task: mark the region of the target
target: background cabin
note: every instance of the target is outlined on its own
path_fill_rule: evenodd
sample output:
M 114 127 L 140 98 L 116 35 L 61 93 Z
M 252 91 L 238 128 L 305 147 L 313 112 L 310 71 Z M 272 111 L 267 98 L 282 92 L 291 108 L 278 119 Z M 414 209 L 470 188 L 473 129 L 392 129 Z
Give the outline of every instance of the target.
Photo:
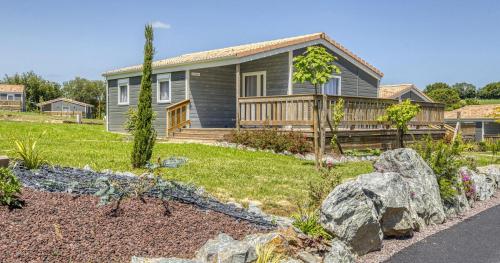
M 0 84 L 0 110 L 19 111 L 25 111 L 25 89 L 24 85 L 23 85 Z
M 69 99 L 65 98 L 58 98 L 55 99 L 39 103 L 37 105 L 42 113 L 47 114 L 65 116 L 74 116 L 78 114 L 85 118 L 93 118 L 93 110 L 94 106 L 89 104 Z

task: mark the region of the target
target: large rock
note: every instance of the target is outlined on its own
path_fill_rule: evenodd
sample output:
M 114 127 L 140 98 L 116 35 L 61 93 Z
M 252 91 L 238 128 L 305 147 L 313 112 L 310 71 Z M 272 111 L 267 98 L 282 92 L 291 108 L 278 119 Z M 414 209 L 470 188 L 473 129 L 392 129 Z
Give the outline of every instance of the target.
M 488 179 L 489 177 L 491 181 L 494 182 L 494 187 L 497 188 L 500 186 L 500 165 L 499 165 L 493 164 L 495 165 L 491 165 L 480 167 L 477 168 L 478 172 L 482 174 L 485 174 Z
M 214 239 L 208 240 L 196 253 L 196 260 L 206 263 L 210 262 L 231 263 L 245 263 L 247 255 L 248 249 L 247 245 L 243 244 L 239 241 L 235 240 L 227 234 L 220 234 Z
M 274 232 L 263 234 L 255 234 L 247 236 L 241 241 L 235 240 L 231 237 L 225 234 L 220 234 L 214 239 L 207 241 L 196 253 L 195 259 L 203 263 L 211 263 L 215 262 L 220 263 L 246 263 L 255 261 L 257 258 L 256 247 L 259 245 L 264 245 L 270 242 L 279 248 L 284 245 L 285 242 L 279 234 Z
M 381 249 L 383 236 L 378 219 L 378 213 L 373 203 L 368 195 L 364 192 L 360 183 L 355 181 L 350 181 L 336 187 L 323 202 L 320 211 L 320 220 L 322 225 L 326 230 L 346 243 L 359 255 L 363 255 L 369 252 Z
M 409 187 L 399 174 L 390 172 L 384 173 L 375 172 L 375 173 L 366 174 L 359 176 L 357 180 L 365 191 L 373 201 L 379 215 L 379 221 L 383 232 L 386 237 L 394 237 L 413 236 L 413 229 L 418 230 L 419 226 L 417 223 L 417 214 L 412 208 L 410 203 L 411 197 Z
M 421 219 L 425 224 L 438 224 L 443 223 L 445 219 L 445 215 L 440 195 L 438 183 L 432 170 L 420 156 L 412 149 L 403 148 L 384 152 L 374 166 L 377 172 L 394 172 L 400 174 L 409 187 L 411 197 L 411 205 Z
M 323 261 L 323 263 L 351 263 L 355 262 L 355 257 L 351 252 L 350 250 L 344 243 L 337 239 L 333 239 L 331 244 L 331 248 L 330 252 L 326 255 Z
M 462 173 L 466 173 L 470 175 L 471 178 L 474 183 L 476 192 L 476 199 L 479 201 L 483 201 L 488 199 L 493 195 L 495 191 L 495 187 L 496 183 L 492 178 L 488 177 L 484 174 L 479 174 L 472 170 L 465 167 L 461 167 L 459 171 Z

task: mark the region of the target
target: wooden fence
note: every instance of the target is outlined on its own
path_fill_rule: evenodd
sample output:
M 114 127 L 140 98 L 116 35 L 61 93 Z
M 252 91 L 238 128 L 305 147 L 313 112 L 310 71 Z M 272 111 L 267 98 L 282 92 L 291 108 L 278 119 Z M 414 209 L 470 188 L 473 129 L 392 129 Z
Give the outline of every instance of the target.
M 314 100 L 318 100 L 319 110 L 324 112 L 324 118 L 330 118 L 330 109 L 341 97 L 344 101 L 344 117 L 341 122 L 340 129 L 376 129 L 387 128 L 389 123 L 379 120 L 381 116 L 385 115 L 387 107 L 398 102 L 398 100 L 373 98 L 338 96 L 306 95 L 289 95 L 285 96 L 243 97 L 238 99 L 238 115 L 237 126 L 262 126 L 266 125 L 273 126 L 307 126 L 311 127 L 314 125 L 315 117 L 313 108 Z M 440 125 L 444 125 L 444 105 L 439 103 L 415 102 L 420 105 L 420 111 L 417 115 L 409 124 L 413 127 Z
M 22 111 L 22 101 L 18 100 L 0 100 L 0 109 L 3 110 L 18 111 Z

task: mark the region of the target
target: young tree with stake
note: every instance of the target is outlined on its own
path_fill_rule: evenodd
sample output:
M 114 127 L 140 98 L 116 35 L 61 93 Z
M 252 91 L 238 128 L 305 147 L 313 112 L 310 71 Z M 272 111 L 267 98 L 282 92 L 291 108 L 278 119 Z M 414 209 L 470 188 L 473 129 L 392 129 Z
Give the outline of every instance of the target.
M 338 58 L 327 52 L 325 48 L 320 46 L 310 46 L 303 55 L 298 56 L 293 59 L 294 64 L 293 81 L 301 83 L 308 82 L 314 86 L 315 95 L 319 95 L 319 88 L 324 84 L 328 83 L 333 73 L 340 74 L 340 69 L 332 63 Z M 319 148 L 321 138 L 316 135 L 320 132 L 316 129 L 314 132 L 314 145 L 316 157 L 316 166 L 321 167 L 322 155 Z M 318 125 L 317 129 L 321 129 L 320 126 L 322 125 L 320 115 L 318 108 L 318 100 L 314 98 L 314 103 L 313 105 L 317 120 Z

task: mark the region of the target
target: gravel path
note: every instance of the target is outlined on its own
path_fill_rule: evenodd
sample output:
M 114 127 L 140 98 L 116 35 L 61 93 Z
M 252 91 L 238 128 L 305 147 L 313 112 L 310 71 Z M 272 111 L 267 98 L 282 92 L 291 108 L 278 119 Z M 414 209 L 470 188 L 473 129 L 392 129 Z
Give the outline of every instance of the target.
M 476 262 L 487 263 L 496 263 L 500 262 L 500 238 L 500 204 L 470 218 L 452 227 L 425 239 L 397 253 L 387 263 L 443 263 L 447 262 L 462 263 Z
M 214 211 L 198 209 L 196 206 L 170 201 L 172 216 L 164 216 L 164 211 L 161 201 L 156 198 L 147 198 L 145 204 L 137 200 L 124 201 L 120 215 L 112 218 L 109 214 L 111 207 L 97 207 L 97 197 L 86 195 L 76 196 L 65 193 L 53 193 L 38 191 L 24 187 L 22 197 L 27 203 L 27 207 L 10 211 L 4 206 L 0 206 L 0 262 L 128 262 L 132 256 L 155 257 L 172 257 L 191 258 L 197 250 L 209 239 L 213 238 L 220 233 L 226 233 L 237 239 L 249 234 L 264 231 L 253 224 Z
M 383 262 L 389 259 L 398 252 L 428 237 L 453 226 L 469 218 L 490 208 L 500 205 L 500 199 L 498 191 L 495 196 L 485 201 L 474 203 L 474 207 L 460 216 L 447 220 L 444 224 L 429 226 L 419 232 L 416 232 L 412 238 L 404 239 L 388 239 L 383 241 L 383 246 L 382 250 L 370 253 L 361 257 L 358 262 L 374 263 L 379 262 Z M 496 262 L 500 262 L 500 258 L 499 260 Z

